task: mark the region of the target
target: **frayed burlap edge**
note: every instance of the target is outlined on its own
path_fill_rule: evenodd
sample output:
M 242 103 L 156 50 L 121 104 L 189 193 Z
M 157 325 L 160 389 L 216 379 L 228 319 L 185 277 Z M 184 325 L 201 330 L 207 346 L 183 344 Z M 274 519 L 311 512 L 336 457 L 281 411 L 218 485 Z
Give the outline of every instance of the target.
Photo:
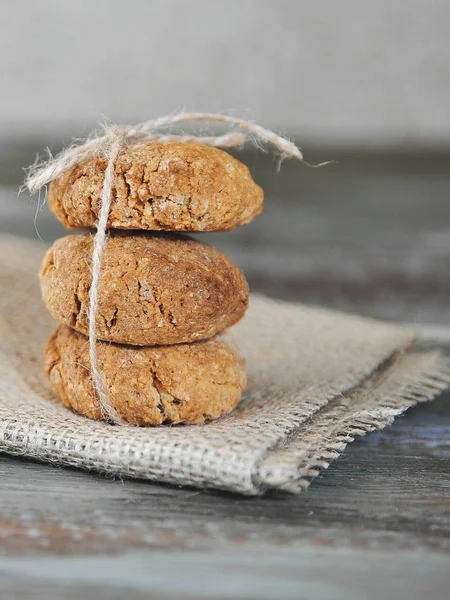
M 272 449 L 256 466 L 253 476 L 254 484 L 263 492 L 274 489 L 295 494 L 307 489 L 313 480 L 336 459 L 343 453 L 347 445 L 358 437 L 383 428 L 393 423 L 394 419 L 410 408 L 433 399 L 450 386 L 450 359 L 444 357 L 438 352 L 396 355 L 353 391 L 336 398 L 314 415 L 296 431 L 294 436 L 281 447 Z

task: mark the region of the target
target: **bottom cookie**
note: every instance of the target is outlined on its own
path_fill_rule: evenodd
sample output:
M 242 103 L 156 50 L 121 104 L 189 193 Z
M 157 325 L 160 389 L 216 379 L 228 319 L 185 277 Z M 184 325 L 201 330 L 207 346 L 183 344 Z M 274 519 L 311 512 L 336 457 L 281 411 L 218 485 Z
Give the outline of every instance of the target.
M 97 356 L 108 396 L 115 409 L 124 422 L 144 426 L 178 423 L 196 424 L 215 419 L 230 412 L 236 405 L 246 384 L 244 361 L 225 341 L 214 338 L 203 342 L 167 346 L 137 347 L 114 344 L 106 342 L 97 342 Z M 103 418 L 90 375 L 89 347 L 88 338 L 66 326 L 60 326 L 48 340 L 44 353 L 44 368 L 55 393 L 66 406 L 94 420 Z

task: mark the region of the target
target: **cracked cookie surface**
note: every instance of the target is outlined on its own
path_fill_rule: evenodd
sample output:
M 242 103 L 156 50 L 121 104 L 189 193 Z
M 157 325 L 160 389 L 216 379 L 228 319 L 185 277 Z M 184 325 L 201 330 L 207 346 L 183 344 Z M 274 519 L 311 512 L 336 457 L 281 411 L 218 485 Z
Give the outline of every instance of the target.
M 144 426 L 177 423 L 202 423 L 207 420 L 212 420 L 230 412 L 236 405 L 246 384 L 244 361 L 227 342 L 217 339 L 173 346 L 151 347 L 135 347 L 97 342 L 97 357 L 109 399 L 121 418 L 127 423 Z M 44 353 L 44 369 L 54 391 L 64 405 L 92 419 L 101 419 L 102 415 L 90 376 L 89 346 L 87 337 L 65 326 L 60 326 L 48 341 Z
M 127 234 L 116 231 L 111 233 L 104 250 L 99 288 L 96 330 L 98 339 L 120 343 L 138 345 L 176 344 L 208 339 L 238 321 L 244 314 L 248 305 L 248 285 L 242 272 L 223 254 L 215 248 L 182 235 L 155 233 L 139 233 Z M 56 241 L 46 254 L 40 276 L 44 301 L 51 314 L 60 322 L 87 335 L 88 331 L 89 292 L 92 279 L 91 275 L 93 240 L 90 234 L 77 234 L 64 237 Z
M 113 198 L 107 227 L 119 229 L 181 231 L 212 231 L 229 230 L 249 222 L 263 210 L 263 191 L 253 180 L 247 167 L 226 152 L 201 144 L 177 142 L 158 142 L 154 141 L 135 145 L 124 149 L 115 162 Z M 101 205 L 101 192 L 107 161 L 105 157 L 98 157 L 74 166 L 50 184 L 48 196 L 49 207 L 58 219 L 69 228 L 92 228 L 96 226 Z

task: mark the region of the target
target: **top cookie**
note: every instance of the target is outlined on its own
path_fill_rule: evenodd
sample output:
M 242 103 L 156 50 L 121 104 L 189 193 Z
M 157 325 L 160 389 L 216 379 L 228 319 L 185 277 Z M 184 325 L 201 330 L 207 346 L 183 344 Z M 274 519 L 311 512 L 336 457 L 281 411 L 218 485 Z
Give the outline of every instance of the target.
M 107 227 L 118 229 L 180 231 L 218 231 L 229 230 L 249 222 L 263 210 L 263 191 L 253 180 L 247 167 L 226 152 L 201 144 L 177 142 L 158 142 L 154 141 L 135 145 L 124 149 L 115 162 L 113 198 Z M 100 197 L 107 161 L 106 157 L 98 157 L 74 166 L 51 183 L 48 195 L 49 208 L 63 224 L 70 228 L 92 228 L 96 226 L 101 205 Z

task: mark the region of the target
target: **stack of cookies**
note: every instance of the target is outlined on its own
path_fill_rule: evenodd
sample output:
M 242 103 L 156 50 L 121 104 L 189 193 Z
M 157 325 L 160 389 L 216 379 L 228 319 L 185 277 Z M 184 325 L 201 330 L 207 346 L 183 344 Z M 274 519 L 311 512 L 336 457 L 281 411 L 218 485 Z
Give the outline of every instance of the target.
M 116 159 L 112 203 L 108 221 L 109 235 L 103 256 L 96 318 L 97 356 L 108 399 L 122 421 L 138 425 L 156 425 L 170 423 L 199 423 L 216 418 L 231 411 L 239 400 L 246 381 L 243 361 L 234 348 L 217 335 L 243 317 L 248 304 L 248 285 L 242 272 L 223 254 L 214 248 L 177 232 L 223 231 L 248 223 L 262 210 L 263 192 L 252 179 L 247 167 L 225 152 L 200 144 L 176 142 L 148 142 L 126 148 Z M 49 311 L 61 324 L 48 341 L 45 351 L 45 369 L 55 393 L 65 405 L 91 418 L 98 419 L 103 417 L 90 374 L 88 320 L 93 244 L 92 233 L 80 233 L 58 239 L 46 254 L 41 274 L 41 284 L 44 301 Z M 95 228 L 101 206 L 101 192 L 108 159 L 100 157 L 75 165 L 51 183 L 48 196 L 49 206 L 58 219 L 70 228 Z

